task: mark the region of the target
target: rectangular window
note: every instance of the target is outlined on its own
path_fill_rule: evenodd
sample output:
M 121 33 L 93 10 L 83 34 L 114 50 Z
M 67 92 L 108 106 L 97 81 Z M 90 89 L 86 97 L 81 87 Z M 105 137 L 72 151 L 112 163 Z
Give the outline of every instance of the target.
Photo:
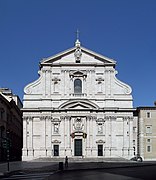
M 82 94 L 82 81 L 79 79 L 75 79 L 74 82 L 74 93 L 77 94 Z
M 133 147 L 134 151 L 134 156 L 135 154 L 135 147 Z
M 152 132 L 152 126 L 146 126 L 146 133 L 151 134 Z
M 151 141 L 151 139 L 147 139 L 147 142 L 150 143 Z
M 147 118 L 151 118 L 151 113 L 149 112 L 147 112 Z
M 147 146 L 147 152 L 151 152 L 151 146 Z

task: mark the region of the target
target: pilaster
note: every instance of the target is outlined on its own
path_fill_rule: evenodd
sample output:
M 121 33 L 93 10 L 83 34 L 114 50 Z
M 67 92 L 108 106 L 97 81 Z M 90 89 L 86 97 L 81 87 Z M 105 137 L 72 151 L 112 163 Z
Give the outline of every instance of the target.
M 46 94 L 49 98 L 51 94 L 51 70 L 49 69 L 47 70 L 46 71 Z
M 22 156 L 27 156 L 27 152 L 28 146 L 27 141 L 28 141 L 27 137 L 27 133 L 28 129 L 27 131 L 27 125 L 28 117 L 24 116 L 23 119 L 23 143 Z
M 105 76 L 106 80 L 105 85 L 105 91 L 106 89 L 105 93 L 106 91 L 106 97 L 109 97 L 110 95 L 110 72 L 107 68 L 105 71 Z
M 92 70 L 91 72 L 92 76 L 91 74 L 92 79 L 91 82 L 92 82 L 91 87 L 92 93 L 92 97 L 95 97 L 95 70 Z
M 42 132 L 41 137 L 41 148 L 40 148 L 42 155 L 46 156 L 45 155 L 46 147 L 46 119 L 47 117 L 46 116 L 42 116 L 41 119 Z
M 116 117 L 114 116 L 110 116 L 111 126 L 111 156 L 116 156 L 117 147 L 116 142 L 117 141 L 116 136 L 116 127 L 117 129 L 116 122 Z
M 52 129 L 51 125 L 52 127 L 51 117 L 48 117 L 47 119 L 47 123 L 45 124 L 46 128 L 46 152 L 47 150 L 46 154 L 47 156 L 51 156 L 52 146 Z
M 64 94 L 66 97 L 67 93 L 67 81 L 66 83 L 67 77 L 67 71 L 65 69 L 64 74 Z
M 106 136 L 105 140 L 106 139 L 104 151 L 105 151 L 105 156 L 107 156 L 105 157 L 110 156 L 110 149 L 111 145 L 110 142 L 111 138 L 110 140 L 111 136 L 110 121 L 109 117 L 105 117 L 104 120 L 105 118 L 105 129 L 106 127 L 105 134 L 105 138 Z
M 89 156 L 90 158 L 91 154 L 91 142 L 90 144 L 91 141 L 92 136 L 91 138 L 90 133 L 91 126 L 90 128 L 91 122 L 90 123 L 91 119 L 91 116 L 86 116 L 86 126 L 85 124 L 86 127 L 85 132 L 87 133 L 86 144 L 86 156 L 88 157 Z
M 132 157 L 134 153 L 133 144 L 133 117 L 130 117 L 129 126 L 129 156 Z
M 92 95 L 92 88 L 90 88 L 91 87 L 93 87 L 92 80 L 92 76 L 91 69 L 89 72 L 89 95 Z
M 46 70 L 42 70 L 43 78 L 43 97 L 47 96 L 46 95 Z
M 139 139 L 138 143 L 139 141 L 138 146 L 138 152 L 141 157 L 144 157 L 144 128 L 143 130 L 144 127 L 144 123 L 143 118 L 139 118 L 138 121 L 139 121 L 138 124 L 139 124 L 138 127 L 139 132 L 138 133 Z
M 28 127 L 29 131 L 29 148 L 30 150 L 33 149 L 33 118 L 31 117 L 29 117 L 29 129 Z

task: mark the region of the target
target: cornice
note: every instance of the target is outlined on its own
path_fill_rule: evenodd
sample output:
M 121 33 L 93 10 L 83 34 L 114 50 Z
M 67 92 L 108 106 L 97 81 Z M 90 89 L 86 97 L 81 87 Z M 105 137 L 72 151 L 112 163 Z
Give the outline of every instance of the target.
M 47 112 L 45 111 L 52 112 L 60 112 L 75 111 L 83 111 L 81 112 L 85 111 L 100 112 L 135 112 L 136 110 L 136 108 L 117 108 L 113 107 L 115 108 L 111 107 L 113 108 L 109 107 L 111 108 L 104 108 L 94 109 L 90 108 L 86 109 L 69 109 L 61 108 L 63 109 L 55 108 L 22 108 L 21 111 L 24 112 Z
M 150 106 L 152 107 L 148 106 L 143 106 L 145 107 L 137 107 L 137 110 L 156 110 L 156 106 Z
M 114 64 L 108 63 L 68 63 L 70 62 L 66 63 L 60 62 L 62 63 L 58 63 L 52 64 L 54 63 L 48 63 L 44 64 L 44 66 L 57 67 L 63 67 L 64 65 L 64 67 L 68 66 L 71 67 L 76 66 L 80 67 L 89 66 L 99 67 L 110 66 L 114 67 Z

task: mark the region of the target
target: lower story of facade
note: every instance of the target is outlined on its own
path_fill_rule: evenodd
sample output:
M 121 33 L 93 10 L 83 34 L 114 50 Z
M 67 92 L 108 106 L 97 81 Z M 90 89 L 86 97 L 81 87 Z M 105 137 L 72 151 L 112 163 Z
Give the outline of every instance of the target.
M 110 158 L 112 157 L 129 159 L 133 157 L 134 153 L 133 142 L 133 113 L 129 112 L 125 112 L 111 113 L 112 112 L 104 113 L 98 112 L 94 113 L 81 111 L 72 111 L 70 112 L 57 112 L 53 113 L 45 112 L 40 113 L 24 112 L 23 115 L 23 141 L 22 160 L 27 161 L 39 158 L 54 158 L 58 157 L 63 158 L 66 156 L 73 158 L 77 157 L 84 158 Z

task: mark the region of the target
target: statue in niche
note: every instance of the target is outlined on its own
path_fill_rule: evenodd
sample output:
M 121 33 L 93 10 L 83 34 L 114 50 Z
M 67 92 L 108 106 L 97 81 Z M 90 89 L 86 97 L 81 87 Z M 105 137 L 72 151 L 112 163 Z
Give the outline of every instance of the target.
M 54 133 L 59 133 L 59 126 L 56 122 L 56 124 L 54 124 Z
M 97 79 L 96 78 L 97 84 L 97 90 L 98 92 L 102 92 L 102 88 L 104 79 L 100 77 Z
M 103 127 L 102 123 L 99 123 L 98 126 L 98 134 L 102 134 L 103 132 Z

